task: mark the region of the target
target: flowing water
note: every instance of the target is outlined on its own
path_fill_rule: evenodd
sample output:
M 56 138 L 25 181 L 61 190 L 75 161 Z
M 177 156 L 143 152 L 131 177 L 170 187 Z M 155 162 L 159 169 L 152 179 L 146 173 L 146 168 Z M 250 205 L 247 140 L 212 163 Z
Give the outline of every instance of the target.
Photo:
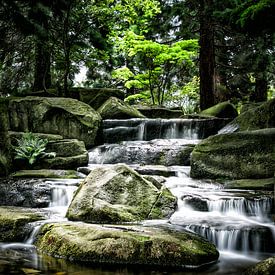
M 220 257 L 218 262 L 201 270 L 189 271 L 168 271 L 115 266 L 81 266 L 43 255 L 38 254 L 33 244 L 36 235 L 41 225 L 50 221 L 58 222 L 64 220 L 66 210 L 77 187 L 79 180 L 64 180 L 48 181 L 47 183 L 52 185 L 52 201 L 47 209 L 50 213 L 49 220 L 34 224 L 34 229 L 31 235 L 27 237 L 24 244 L 0 244 L 0 260 L 13 259 L 11 266 L 8 265 L 8 272 L 15 274 L 33 274 L 20 271 L 34 269 L 43 274 L 90 274 L 100 275 L 104 274 L 153 274 L 157 275 L 164 274 L 239 274 L 247 267 L 275 253 L 275 227 L 270 215 L 274 214 L 274 198 L 272 192 L 247 190 L 233 190 L 227 189 L 222 185 L 210 180 L 194 180 L 189 177 L 189 155 L 193 147 L 200 139 L 217 132 L 223 123 L 210 120 L 187 120 L 181 119 L 165 120 L 131 119 L 129 120 L 108 120 L 104 122 L 104 139 L 106 143 L 91 150 L 89 154 L 90 159 L 89 166 L 79 169 L 82 172 L 88 173 L 93 167 L 103 165 L 110 165 L 121 162 L 126 163 L 142 174 L 159 175 L 164 176 L 166 185 L 178 199 L 178 209 L 169 220 L 155 221 L 144 221 L 145 225 L 168 224 L 178 230 L 182 228 L 194 231 L 215 244 L 220 252 Z

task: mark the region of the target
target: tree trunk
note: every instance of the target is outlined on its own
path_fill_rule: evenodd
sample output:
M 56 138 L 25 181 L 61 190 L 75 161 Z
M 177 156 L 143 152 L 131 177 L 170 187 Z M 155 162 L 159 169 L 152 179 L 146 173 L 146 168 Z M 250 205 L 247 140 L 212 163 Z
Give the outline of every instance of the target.
M 215 71 L 215 63 L 214 40 L 214 26 L 213 26 L 211 10 L 213 4 L 213 0 L 203 0 L 200 4 L 200 12 L 199 16 L 200 20 L 200 37 L 199 41 L 200 45 L 199 68 L 200 74 L 200 109 L 203 110 L 208 108 L 214 105 L 214 93 L 215 87 L 214 83 Z
M 256 77 L 255 90 L 251 97 L 251 101 L 258 102 L 262 102 L 267 100 L 267 99 L 268 82 L 265 75 L 265 73 L 259 73 L 255 75 L 257 76 Z
M 39 39 L 37 39 L 35 52 L 35 65 L 34 80 L 33 91 L 45 90 L 50 87 L 51 87 L 51 72 L 50 74 L 51 55 L 46 41 L 43 42 Z

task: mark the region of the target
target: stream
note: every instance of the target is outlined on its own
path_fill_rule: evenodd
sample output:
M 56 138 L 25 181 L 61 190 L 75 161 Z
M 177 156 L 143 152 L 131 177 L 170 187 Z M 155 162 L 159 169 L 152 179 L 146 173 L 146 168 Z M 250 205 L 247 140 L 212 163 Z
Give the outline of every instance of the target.
M 215 244 L 220 252 L 220 257 L 217 263 L 198 270 L 176 271 L 167 271 L 137 267 L 82 265 L 75 264 L 38 253 L 33 243 L 41 225 L 50 221 L 58 222 L 66 220 L 65 215 L 75 190 L 81 180 L 44 180 L 52 186 L 51 204 L 45 209 L 49 214 L 49 220 L 34 223 L 32 234 L 26 237 L 25 243 L 0 243 L 0 262 L 7 259 L 12 263 L 6 271 L 0 274 L 93 274 L 97 275 L 134 274 L 187 274 L 239 274 L 248 267 L 262 260 L 275 254 L 275 226 L 270 216 L 274 213 L 274 198 L 272 192 L 262 191 L 227 189 L 221 184 L 210 180 L 196 180 L 190 178 L 189 155 L 194 145 L 207 136 L 217 133 L 219 129 L 218 122 L 212 120 L 186 119 L 172 119 L 168 120 L 152 119 L 129 119 L 127 120 L 104 120 L 104 144 L 89 150 L 89 166 L 79 168 L 80 172 L 87 174 L 95 167 L 103 165 L 112 165 L 116 163 L 125 163 L 140 173 L 166 180 L 165 184 L 178 199 L 178 210 L 167 220 L 155 220 L 145 221 L 141 224 L 147 225 L 170 224 L 177 230 L 184 229 L 194 231 Z

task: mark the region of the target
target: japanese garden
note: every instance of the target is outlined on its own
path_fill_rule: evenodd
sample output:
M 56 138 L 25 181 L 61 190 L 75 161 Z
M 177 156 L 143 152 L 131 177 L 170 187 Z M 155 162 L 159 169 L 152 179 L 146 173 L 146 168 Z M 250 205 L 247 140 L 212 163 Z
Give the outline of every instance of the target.
M 224 0 L 67 0 L 1 0 L 0 10 L 0 274 L 93 274 L 98 275 L 127 274 L 131 275 L 192 274 L 275 274 L 275 0 Z

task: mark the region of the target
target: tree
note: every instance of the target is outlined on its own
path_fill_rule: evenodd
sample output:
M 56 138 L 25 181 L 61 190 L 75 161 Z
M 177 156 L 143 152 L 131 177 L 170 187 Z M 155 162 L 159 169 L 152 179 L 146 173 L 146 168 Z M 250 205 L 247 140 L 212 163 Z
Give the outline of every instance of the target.
M 129 90 L 132 86 L 133 87 L 150 92 L 151 99 L 153 104 L 163 105 L 165 99 L 165 95 L 178 80 L 183 71 L 187 72 L 190 68 L 194 66 L 193 59 L 196 55 L 198 45 L 197 44 L 197 40 L 185 40 L 174 43 L 170 45 L 161 44 L 150 40 L 146 40 L 143 36 L 139 36 L 130 31 L 125 38 L 125 48 L 129 56 L 136 60 L 136 66 L 131 69 L 124 67 L 116 70 L 114 76 L 123 80 L 126 80 L 125 85 Z

